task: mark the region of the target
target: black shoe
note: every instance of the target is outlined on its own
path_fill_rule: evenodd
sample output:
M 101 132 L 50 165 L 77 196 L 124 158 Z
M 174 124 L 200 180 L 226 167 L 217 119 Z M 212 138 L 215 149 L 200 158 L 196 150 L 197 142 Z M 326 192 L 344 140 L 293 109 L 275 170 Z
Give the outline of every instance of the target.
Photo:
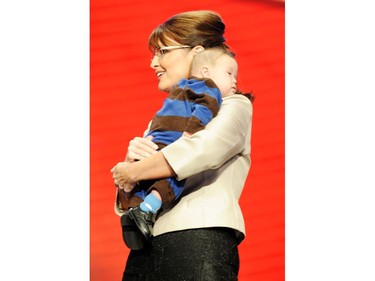
M 131 209 L 127 211 L 121 216 L 121 220 L 122 230 L 123 239 L 127 247 L 133 250 L 138 250 L 142 249 L 147 241 L 152 235 L 152 227 L 154 223 L 155 219 L 155 215 L 151 213 L 147 213 L 143 212 L 137 207 Z
M 130 217 L 135 223 L 142 234 L 145 238 L 147 240 L 149 240 L 153 233 L 153 226 L 155 222 L 155 216 L 156 215 L 151 212 L 144 212 L 140 209 L 139 205 L 138 207 L 130 209 L 128 212 Z
M 121 216 L 121 220 L 122 232 L 123 240 L 127 247 L 133 250 L 139 250 L 143 248 L 144 248 L 145 240 L 144 236 L 142 235 L 134 221 L 130 218 L 129 213 L 128 211 Z

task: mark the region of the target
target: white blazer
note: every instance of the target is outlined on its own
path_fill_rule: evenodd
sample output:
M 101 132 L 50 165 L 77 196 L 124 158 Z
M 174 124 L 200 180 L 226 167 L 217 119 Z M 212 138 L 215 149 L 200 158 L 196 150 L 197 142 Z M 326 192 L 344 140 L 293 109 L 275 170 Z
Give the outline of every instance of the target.
M 228 227 L 236 230 L 239 242 L 243 240 L 245 233 L 244 219 L 239 205 L 239 201 L 251 163 L 250 156 L 251 149 L 250 142 L 252 118 L 252 105 L 248 98 L 237 94 L 223 98 L 223 103 L 217 116 L 207 125 L 205 129 L 194 134 L 190 137 L 183 137 L 161 150 L 168 162 L 175 172 L 179 180 L 186 179 L 184 190 L 180 199 L 174 207 L 161 213 L 154 226 L 154 236 L 174 231 L 198 228 L 217 227 Z M 119 215 L 124 214 L 119 211 L 117 198 L 114 211 Z

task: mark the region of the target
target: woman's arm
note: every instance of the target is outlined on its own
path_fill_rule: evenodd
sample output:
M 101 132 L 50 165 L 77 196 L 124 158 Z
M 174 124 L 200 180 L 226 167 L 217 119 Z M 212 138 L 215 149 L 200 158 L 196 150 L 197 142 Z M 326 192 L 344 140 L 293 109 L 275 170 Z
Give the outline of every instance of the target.
M 129 164 L 125 167 L 120 163 L 115 166 L 112 170 L 114 174 L 115 184 L 117 176 L 119 181 L 119 175 L 123 175 L 120 183 L 134 183 L 141 180 L 163 178 L 176 175 L 181 179 L 185 178 L 205 170 L 219 167 L 229 159 L 243 150 L 243 144 L 246 140 L 247 131 L 251 128 L 252 108 L 250 101 L 245 97 L 237 95 L 224 98 L 222 107 L 219 112 L 219 115 L 210 122 L 205 129 L 194 134 L 190 137 L 183 137 L 166 147 L 162 149 L 162 153 L 159 152 L 143 160 Z
M 222 166 L 227 160 L 240 153 L 250 153 L 250 151 L 244 151 L 244 141 L 251 141 L 245 137 L 251 129 L 252 115 L 252 105 L 248 99 L 241 95 L 233 95 L 223 99 L 223 103 L 218 115 L 207 125 L 205 129 L 194 134 L 190 138 L 182 137 L 172 144 L 162 149 L 162 152 L 168 163 L 175 172 L 177 177 L 181 180 L 206 170 L 218 168 Z
M 151 156 L 140 161 L 134 162 L 133 163 L 121 162 L 114 166 L 111 170 L 115 184 L 121 189 L 125 189 L 125 192 L 130 192 L 133 188 L 135 183 L 142 180 L 149 179 L 165 178 L 170 177 L 175 175 L 174 171 L 168 163 L 164 156 L 161 152 L 157 152 Z

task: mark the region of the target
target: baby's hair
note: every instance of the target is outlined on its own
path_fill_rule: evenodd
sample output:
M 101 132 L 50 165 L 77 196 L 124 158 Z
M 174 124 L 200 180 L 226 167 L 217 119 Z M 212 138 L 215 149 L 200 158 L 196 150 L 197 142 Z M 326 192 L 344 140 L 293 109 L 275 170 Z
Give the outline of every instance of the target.
M 233 58 L 235 58 L 235 53 L 232 52 L 228 49 L 218 47 L 220 48 L 213 48 L 205 49 L 202 51 L 196 54 L 195 55 L 192 61 L 190 69 L 190 75 L 194 72 L 199 71 L 201 67 L 205 64 L 209 64 L 213 66 L 215 66 L 217 59 L 224 55 L 227 55 Z M 253 103 L 255 98 L 253 92 L 244 92 L 237 90 L 238 91 L 234 94 L 238 94 L 242 95 L 246 97 Z
M 209 64 L 210 65 L 215 66 L 217 59 L 224 55 L 227 55 L 233 58 L 235 57 L 235 54 L 227 49 L 219 48 L 210 48 L 202 51 L 194 55 L 194 57 L 192 61 L 190 69 L 190 73 L 197 71 L 205 64 Z

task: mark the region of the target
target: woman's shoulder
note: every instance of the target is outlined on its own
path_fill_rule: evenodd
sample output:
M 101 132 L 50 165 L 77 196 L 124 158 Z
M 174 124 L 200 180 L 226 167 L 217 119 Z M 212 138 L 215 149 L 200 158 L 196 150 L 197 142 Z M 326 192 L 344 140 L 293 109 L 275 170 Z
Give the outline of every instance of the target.
M 242 108 L 246 110 L 246 109 L 252 112 L 252 104 L 250 100 L 246 96 L 239 94 L 234 94 L 234 95 L 223 97 L 223 105 L 232 105 L 237 108 L 239 109 Z
M 235 102 L 241 102 L 239 101 L 245 102 L 249 104 L 251 104 L 251 102 L 245 95 L 239 94 L 234 94 L 229 96 L 223 97 L 223 100 L 227 100 Z
M 252 104 L 248 98 L 244 96 L 239 94 L 228 96 L 223 98 L 222 106 L 219 111 L 219 115 L 221 116 L 221 122 L 230 126 L 241 128 L 245 131 L 247 131 L 247 129 L 252 120 L 253 110 Z

